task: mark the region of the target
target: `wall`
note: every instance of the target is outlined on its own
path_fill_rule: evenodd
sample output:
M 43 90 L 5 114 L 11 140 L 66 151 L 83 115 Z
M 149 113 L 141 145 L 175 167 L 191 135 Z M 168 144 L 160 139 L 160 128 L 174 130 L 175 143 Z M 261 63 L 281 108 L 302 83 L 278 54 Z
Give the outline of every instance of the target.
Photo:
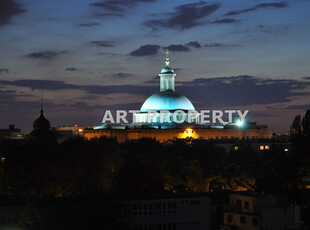
M 127 139 L 154 138 L 161 142 L 176 138 L 184 138 L 188 137 L 208 139 L 227 139 L 240 138 L 238 139 L 247 138 L 266 138 L 270 139 L 272 136 L 272 130 L 267 128 L 249 129 L 203 129 L 199 128 L 177 129 L 142 129 L 138 128 L 136 129 L 114 130 L 113 129 L 91 130 L 84 130 L 84 136 L 88 139 L 104 137 L 115 137 L 119 142 L 123 142 Z

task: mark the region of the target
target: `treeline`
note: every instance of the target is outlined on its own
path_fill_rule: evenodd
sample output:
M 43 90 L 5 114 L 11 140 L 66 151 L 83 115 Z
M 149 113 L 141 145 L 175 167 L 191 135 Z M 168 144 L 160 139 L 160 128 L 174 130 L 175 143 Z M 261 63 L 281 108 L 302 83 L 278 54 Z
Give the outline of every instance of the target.
M 212 141 L 197 139 L 176 139 L 162 144 L 152 139 L 143 139 L 119 144 L 115 140 L 103 138 L 89 141 L 79 137 L 65 142 L 59 145 L 31 142 L 18 146 L 7 148 L 5 155 L 5 162 L 0 164 L 0 184 L 1 194 L 23 197 L 74 197 L 89 194 L 109 193 L 118 194 L 139 193 L 169 191 L 188 191 L 207 192 L 228 190 L 233 191 L 247 190 L 277 194 L 285 193 L 286 191 L 306 188 L 310 183 L 309 137 L 305 119 L 302 120 L 303 128 L 294 136 L 291 151 L 287 153 L 275 145 L 271 145 L 269 151 L 255 151 L 250 144 L 242 141 L 237 143 L 238 149 L 233 148 L 228 153 L 222 148 L 216 146 Z M 305 117 L 310 116 L 309 110 Z M 294 121 L 293 125 L 299 122 Z

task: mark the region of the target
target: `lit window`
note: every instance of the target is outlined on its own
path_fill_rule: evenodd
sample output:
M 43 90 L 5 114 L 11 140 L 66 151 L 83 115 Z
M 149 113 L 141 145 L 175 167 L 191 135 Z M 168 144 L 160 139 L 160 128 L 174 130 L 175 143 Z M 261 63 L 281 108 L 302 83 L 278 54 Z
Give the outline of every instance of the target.
M 264 146 L 261 145 L 260 148 L 260 150 L 264 150 Z
M 235 146 L 234 149 L 236 151 L 240 148 L 237 146 Z
M 265 148 L 265 150 L 269 150 L 269 145 L 266 145 Z
M 283 150 L 286 152 L 288 152 L 288 149 L 286 148 Z

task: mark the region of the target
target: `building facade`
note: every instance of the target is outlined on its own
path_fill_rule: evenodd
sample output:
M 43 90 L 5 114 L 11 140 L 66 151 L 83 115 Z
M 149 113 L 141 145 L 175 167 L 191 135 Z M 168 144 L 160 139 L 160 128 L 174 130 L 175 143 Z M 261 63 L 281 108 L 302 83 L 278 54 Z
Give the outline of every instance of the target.
M 287 206 L 284 197 L 269 196 L 265 196 L 256 194 L 229 194 L 229 205 L 224 206 L 224 225 L 220 228 L 223 230 L 230 230 L 234 229 L 245 230 L 277 230 L 296 229 L 300 229 L 301 223 L 301 218 L 300 207 L 296 206 Z
M 211 198 L 205 194 L 193 194 L 189 193 L 184 195 L 176 194 L 172 195 L 158 194 L 148 195 L 144 196 L 140 195 L 136 197 L 130 197 L 118 202 L 122 205 L 121 214 L 121 229 L 140 230 L 190 230 L 188 229 L 202 230 L 211 229 Z

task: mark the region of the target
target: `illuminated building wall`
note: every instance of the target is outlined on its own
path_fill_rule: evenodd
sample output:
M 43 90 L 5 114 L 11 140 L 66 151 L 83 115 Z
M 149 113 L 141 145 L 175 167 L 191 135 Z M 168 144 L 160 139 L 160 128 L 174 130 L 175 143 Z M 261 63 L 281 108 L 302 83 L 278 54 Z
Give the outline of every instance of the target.
M 209 139 L 245 139 L 272 138 L 272 130 L 268 128 L 246 129 L 211 129 L 193 128 L 181 129 L 177 128 L 173 129 L 150 129 L 137 128 L 133 129 L 115 130 L 111 129 L 91 130 L 84 130 L 84 137 L 88 139 L 104 137 L 115 138 L 120 142 L 123 142 L 127 139 L 131 140 L 135 140 L 143 138 L 154 138 L 160 142 L 164 142 L 171 139 L 178 138 L 182 139 L 187 137 Z

